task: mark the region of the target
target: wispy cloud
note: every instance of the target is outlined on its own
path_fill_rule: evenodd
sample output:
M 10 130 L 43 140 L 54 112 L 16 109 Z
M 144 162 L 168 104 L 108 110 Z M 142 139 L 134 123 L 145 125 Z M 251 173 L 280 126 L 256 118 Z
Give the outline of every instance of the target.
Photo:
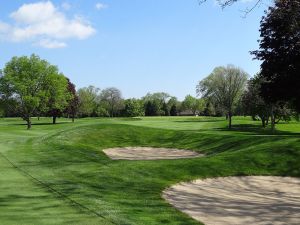
M 47 39 L 42 39 L 37 42 L 33 44 L 36 46 L 39 46 L 45 48 L 53 49 L 54 48 L 63 48 L 67 46 L 67 44 L 63 42 L 55 40 Z
M 70 10 L 71 8 L 72 7 L 70 3 L 66 2 L 65 2 L 63 3 L 62 3 L 61 7 L 65 10 Z
M 101 10 L 107 8 L 108 6 L 108 5 L 98 2 L 98 4 L 97 2 L 95 6 L 97 10 Z
M 82 40 L 87 38 L 94 34 L 96 31 L 89 22 L 78 16 L 73 16 L 73 18 L 67 18 L 65 14 L 55 7 L 51 1 L 33 3 L 22 5 L 19 9 L 11 13 L 10 18 L 14 21 L 11 23 L 5 23 L 0 21 L 0 38 L 3 40 L 17 42 L 30 42 L 45 48 L 61 48 L 67 46 L 66 41 L 69 39 L 77 39 Z

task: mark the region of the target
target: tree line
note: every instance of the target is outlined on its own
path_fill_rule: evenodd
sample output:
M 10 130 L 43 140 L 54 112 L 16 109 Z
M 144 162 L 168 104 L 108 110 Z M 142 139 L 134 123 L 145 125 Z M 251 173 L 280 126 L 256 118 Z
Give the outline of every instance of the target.
M 255 120 L 260 120 L 264 128 L 270 123 L 273 130 L 280 120 L 289 120 L 293 116 L 297 116 L 300 110 L 300 0 L 278 0 L 266 12 L 261 21 L 260 31 L 259 50 L 251 52 L 256 58 L 262 61 L 260 72 L 250 79 L 248 74 L 240 68 L 232 65 L 216 67 L 207 77 L 199 82 L 196 88 L 198 99 L 188 94 L 182 102 L 175 97 L 163 92 L 149 94 L 139 99 L 123 99 L 120 89 L 112 87 L 101 90 L 93 86 L 82 88 L 77 91 L 73 83 L 53 65 L 35 55 L 19 57 L 13 57 L 5 66 L 0 75 L 0 113 L 4 116 L 20 116 L 26 121 L 28 130 L 31 128 L 31 117 L 50 116 L 54 119 L 52 123 L 56 123 L 56 118 L 62 116 L 73 118 L 100 116 L 106 117 L 125 116 L 129 117 L 142 116 L 165 116 L 188 115 L 227 116 L 229 129 L 232 125 L 232 116 L 237 115 L 250 115 Z
M 76 91 L 75 85 L 64 74 L 60 72 L 57 66 L 52 65 L 38 56 L 33 54 L 32 56 L 13 57 L 0 72 L 0 115 L 3 117 L 21 117 L 26 123 L 30 130 L 32 117 L 39 117 L 43 116 L 52 117 L 54 125 L 57 118 L 62 116 L 70 118 L 74 121 L 75 117 L 107 117 L 124 116 L 128 117 L 143 116 L 175 116 L 185 110 L 190 112 L 190 114 L 196 114 L 200 112 L 203 102 L 189 95 L 182 103 L 175 97 L 163 92 L 155 93 L 149 93 L 141 99 L 123 99 L 120 89 L 112 87 L 101 90 L 93 86 L 82 88 Z
M 197 115 L 208 116 L 226 116 L 229 122 L 229 129 L 232 125 L 232 117 L 235 115 L 251 115 L 254 120 L 262 120 L 262 127 L 266 127 L 270 121 L 275 124 L 281 120 L 289 120 L 294 112 L 292 107 L 287 103 L 279 103 L 271 107 L 270 103 L 265 101 L 260 91 L 262 82 L 260 74 L 249 79 L 249 75 L 241 69 L 232 65 L 216 67 L 211 74 L 197 84 L 196 90 L 198 98 L 188 95 L 181 101 L 165 92 L 149 93 L 139 99 L 136 98 L 124 99 L 120 90 L 114 87 L 102 89 L 92 86 L 81 88 L 76 91 L 75 85 L 54 66 L 35 55 L 30 56 L 14 57 L 5 65 L 5 68 L 1 71 L 0 84 L 0 101 L 2 116 L 9 117 L 14 117 L 18 116 L 22 118 L 26 121 L 28 130 L 31 128 L 31 117 L 51 117 L 55 125 L 57 117 L 66 117 L 71 118 L 74 123 L 74 118 L 93 117 L 124 117 L 157 116 Z

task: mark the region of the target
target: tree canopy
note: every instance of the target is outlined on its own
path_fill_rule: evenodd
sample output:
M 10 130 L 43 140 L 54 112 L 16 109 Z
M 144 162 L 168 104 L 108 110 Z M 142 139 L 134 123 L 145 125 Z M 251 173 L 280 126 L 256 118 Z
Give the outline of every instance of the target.
M 185 110 L 190 110 L 192 111 L 194 115 L 198 114 L 203 111 L 205 106 L 204 99 L 202 99 L 196 98 L 190 95 L 187 95 L 183 101 L 182 104 L 182 108 Z
M 264 99 L 268 102 L 274 104 L 279 101 L 289 101 L 300 112 L 300 90 L 299 86 L 300 82 L 300 0 L 276 0 L 274 6 L 270 7 L 261 21 L 260 31 L 259 50 L 252 52 L 255 55 L 256 59 L 262 60 L 261 69 L 261 75 L 264 81 L 261 86 L 261 92 Z
M 102 91 L 101 96 L 101 100 L 107 103 L 109 108 L 108 110 L 111 117 L 113 117 L 115 114 L 117 109 L 120 105 L 120 103 L 122 99 L 122 95 L 120 90 L 114 87 L 110 87 L 112 88 L 107 88 Z
M 27 128 L 30 129 L 31 127 L 31 116 L 38 110 L 45 109 L 47 104 L 52 97 L 56 97 L 58 95 L 52 96 L 53 92 L 51 90 L 53 84 L 56 83 L 56 79 L 60 76 L 57 67 L 49 64 L 46 60 L 40 59 L 37 55 L 32 55 L 29 57 L 24 56 L 22 57 L 14 57 L 6 64 L 1 76 L 0 85 L 2 95 L 4 95 L 6 100 L 12 100 L 17 102 L 19 112 L 24 120 L 27 122 Z M 58 107 L 59 103 L 56 104 Z
M 66 108 L 65 111 L 68 115 L 69 116 L 72 118 L 72 122 L 74 122 L 75 117 L 78 111 L 79 103 L 79 98 L 77 94 L 75 85 L 67 78 L 68 84 L 68 89 L 67 87 L 68 92 L 71 97 L 72 98 L 68 99 L 68 103 Z
M 240 99 L 245 88 L 248 76 L 248 74 L 241 69 L 236 67 L 232 65 L 228 65 L 227 67 L 219 67 L 215 68 L 211 74 L 200 82 L 197 86 L 197 93 L 202 96 L 209 99 L 217 104 L 225 110 L 229 118 L 229 128 L 231 128 L 231 118 L 233 114 L 236 105 Z
M 62 74 L 51 74 L 49 78 L 49 82 L 48 89 L 50 95 L 46 106 L 45 107 L 47 110 L 50 116 L 52 116 L 53 120 L 53 124 L 57 123 L 56 122 L 56 118 L 61 115 L 64 110 L 65 110 L 67 106 L 69 101 L 74 97 L 68 90 L 68 81 L 66 77 Z
M 87 86 L 89 87 L 80 88 L 77 93 L 78 95 L 79 100 L 78 109 L 78 113 L 79 113 L 81 117 L 87 116 L 91 116 L 97 109 L 97 105 L 100 100 L 99 97 L 100 93 L 100 89 L 93 86 Z

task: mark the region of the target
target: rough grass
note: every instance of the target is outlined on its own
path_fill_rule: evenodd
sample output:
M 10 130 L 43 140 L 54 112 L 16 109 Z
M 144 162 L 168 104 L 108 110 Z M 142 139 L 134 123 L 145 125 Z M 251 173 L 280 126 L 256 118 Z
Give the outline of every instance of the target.
M 0 168 L 0 216 L 2 224 L 131 224 L 199 224 L 199 223 L 173 208 L 161 198 L 161 192 L 167 187 L 178 182 L 208 177 L 250 175 L 272 175 L 300 177 L 300 123 L 294 122 L 278 124 L 278 131 L 274 135 L 267 129 L 261 129 L 258 122 L 254 122 L 247 118 L 234 118 L 234 127 L 230 132 L 226 127 L 227 123 L 223 118 L 187 117 L 169 117 L 165 118 L 79 119 L 73 124 L 66 120 L 60 120 L 58 125 L 49 125 L 49 118 L 34 122 L 32 131 L 26 131 L 22 121 L 15 119 L 0 119 Z M 102 149 L 123 146 L 139 146 L 168 147 L 195 150 L 206 154 L 206 158 L 148 161 L 112 161 L 103 153 Z M 6 160 L 12 161 L 13 165 Z

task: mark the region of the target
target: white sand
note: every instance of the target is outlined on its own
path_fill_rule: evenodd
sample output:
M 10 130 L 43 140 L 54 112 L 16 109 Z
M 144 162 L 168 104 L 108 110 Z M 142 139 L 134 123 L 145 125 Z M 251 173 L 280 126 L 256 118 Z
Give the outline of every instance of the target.
M 122 159 L 129 160 L 149 160 L 170 159 L 191 158 L 203 156 L 203 155 L 193 151 L 176 149 L 164 148 L 141 147 L 123 147 L 121 148 L 112 148 L 103 150 L 104 153 L 114 160 L 118 160 Z
M 206 225 L 296 225 L 300 225 L 300 179 L 287 177 L 255 176 L 251 177 L 231 177 L 211 179 L 198 180 L 188 183 L 181 183 L 166 189 L 163 193 L 163 197 L 176 208 L 197 220 L 202 222 Z

